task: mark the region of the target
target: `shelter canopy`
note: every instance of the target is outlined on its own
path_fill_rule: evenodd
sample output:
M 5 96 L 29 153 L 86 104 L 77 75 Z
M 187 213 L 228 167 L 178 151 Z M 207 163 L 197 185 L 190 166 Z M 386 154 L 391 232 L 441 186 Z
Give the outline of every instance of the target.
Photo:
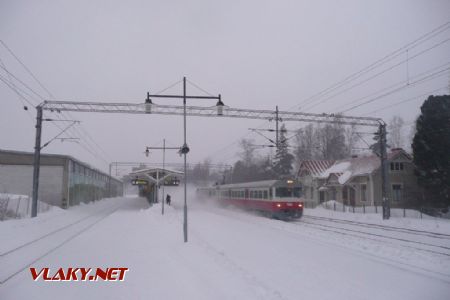
M 171 177 L 180 177 L 184 176 L 184 172 L 179 171 L 165 168 L 149 168 L 147 169 L 143 169 L 136 171 L 130 173 L 130 176 L 135 177 L 133 178 L 139 179 L 150 180 L 148 181 L 152 183 L 158 185 L 165 180 Z

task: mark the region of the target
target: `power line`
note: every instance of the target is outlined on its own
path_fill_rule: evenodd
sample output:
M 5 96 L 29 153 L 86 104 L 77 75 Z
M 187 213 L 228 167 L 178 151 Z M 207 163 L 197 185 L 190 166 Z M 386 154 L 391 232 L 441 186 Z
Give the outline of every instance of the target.
M 337 96 L 342 94 L 375 78 L 383 74 L 408 62 L 429 51 L 450 41 L 450 37 L 420 52 L 413 56 L 403 60 L 398 63 L 391 66 L 382 71 L 379 72 L 375 74 L 370 77 L 363 80 L 343 90 L 312 105 L 304 109 L 309 111 L 313 108 Z M 407 81 L 407 84 L 409 84 L 409 81 Z
M 422 99 L 427 96 L 437 92 L 441 90 L 443 90 L 447 88 L 446 86 L 439 88 L 425 93 L 418 96 L 413 97 L 406 99 L 403 100 L 390 105 L 386 106 L 380 108 L 369 112 L 363 115 L 370 115 L 377 112 L 393 107 L 397 106 L 404 103 L 420 99 Z
M 19 58 L 6 44 L 4 41 L 0 40 L 1 43 L 8 51 L 19 63 L 27 72 L 40 86 L 50 97 L 54 99 L 54 96 L 42 83 L 34 74 Z M 100 146 L 84 128 L 80 124 L 80 128 L 84 133 L 80 132 L 77 127 L 71 128 L 71 132 L 78 136 L 81 142 L 83 136 L 87 136 L 97 147 L 104 154 L 109 157 L 105 150 Z M 3 65 L 2 67 L 7 73 L 13 77 L 34 94 L 44 101 L 45 99 L 40 94 L 35 91 L 28 85 L 18 78 L 13 74 Z M 95 152 L 97 152 L 93 146 L 92 146 L 88 140 L 85 140 L 86 145 L 87 145 Z M 68 111 L 69 119 L 73 117 Z M 57 114 L 57 118 L 61 118 L 58 116 Z
M 349 101 L 336 107 L 331 110 L 332 111 L 345 108 L 359 102 L 363 101 L 363 100 L 368 98 L 373 97 L 386 91 L 389 91 L 395 88 L 400 87 L 407 88 L 409 84 L 405 84 L 404 80 L 395 83 L 391 85 L 378 90 L 372 93 L 354 100 Z M 445 71 L 447 69 L 441 69 L 450 66 L 450 62 L 448 62 L 444 64 L 430 69 L 424 72 L 418 74 L 410 78 L 410 80 L 413 80 L 430 74 L 434 71 L 439 70 L 444 70 Z
M 362 106 L 380 99 L 397 92 L 405 88 L 408 88 L 420 83 L 422 83 L 439 77 L 443 75 L 445 75 L 444 71 L 450 70 L 450 68 L 447 68 L 447 69 L 440 71 L 434 73 L 421 79 L 411 83 L 408 85 L 398 88 L 386 93 L 366 101 L 357 105 L 355 105 L 345 110 L 341 111 L 341 113 L 344 113 L 354 109 Z
M 21 98 L 31 105 L 34 108 L 37 104 L 33 102 L 18 91 L 19 90 L 30 98 L 34 98 L 29 94 L 27 93 L 22 89 L 16 86 L 13 82 L 9 82 L 1 76 L 0 75 L 0 80 L 3 82 Z M 45 99 L 25 83 L 13 74 L 3 66 L 0 66 L 1 67 L 9 74 L 15 79 L 19 82 L 25 87 L 31 91 L 40 98 Z M 97 159 L 104 160 L 96 154 L 93 153 L 93 151 L 89 150 L 87 151 L 91 154 Z M 63 130 L 63 128 L 57 124 L 51 122 L 52 125 L 61 130 Z M 70 131 L 74 134 L 73 128 L 72 127 Z M 90 145 L 86 142 L 87 145 L 93 149 Z M 61 117 L 57 115 L 57 118 L 61 119 Z M 81 136 L 81 134 L 80 135 L 76 135 L 77 137 Z M 73 138 L 73 136 L 69 136 L 69 137 Z M 83 148 L 87 150 L 85 146 Z M 33 122 L 33 118 L 31 117 L 31 118 Z M 79 140 L 83 141 L 82 139 Z
M 406 49 L 412 49 L 420 44 L 425 42 L 450 28 L 450 21 L 449 21 L 441 25 L 428 32 L 411 42 L 401 47 L 378 60 L 364 68 L 348 76 L 342 80 L 319 92 L 309 97 L 303 101 L 299 105 L 295 105 L 289 109 L 298 108 L 319 96 L 325 95 L 335 90 L 349 82 L 356 79 L 369 72 L 390 61 L 401 54 Z M 252 133 L 248 132 L 242 136 L 235 141 L 223 147 L 216 151 L 211 157 L 221 154 L 223 150 L 228 148 L 238 143 L 241 139 L 245 137 Z M 260 128 L 268 122 L 265 122 L 260 126 L 257 127 Z
M 33 78 L 48 94 L 50 96 L 53 98 L 55 97 L 50 93 L 50 92 L 37 78 L 25 64 L 17 57 L 14 53 L 6 44 L 3 40 L 0 40 L 0 42 L 8 51 L 22 66 Z
M 406 49 L 411 49 L 426 41 L 450 28 L 450 20 L 413 41 L 401 47 L 378 60 L 366 67 L 348 76 L 342 80 L 319 92 L 311 96 L 300 103 L 297 107 L 301 107 L 302 105 L 307 104 L 316 98 L 320 96 L 325 95 L 339 88 L 347 83 L 352 81 L 365 74 L 390 61 L 401 54 Z

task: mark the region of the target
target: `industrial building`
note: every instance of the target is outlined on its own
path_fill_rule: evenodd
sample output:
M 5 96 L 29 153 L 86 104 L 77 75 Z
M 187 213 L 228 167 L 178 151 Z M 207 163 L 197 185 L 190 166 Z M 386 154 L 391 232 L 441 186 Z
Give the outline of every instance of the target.
M 39 189 L 38 199 L 51 205 L 67 208 L 83 202 L 85 203 L 106 197 L 114 197 L 123 195 L 123 183 L 120 181 L 70 156 L 53 154 L 41 154 L 40 166 Z M 33 169 L 33 153 L 27 152 L 4 150 L 0 150 L 0 193 L 6 193 L 32 196 Z

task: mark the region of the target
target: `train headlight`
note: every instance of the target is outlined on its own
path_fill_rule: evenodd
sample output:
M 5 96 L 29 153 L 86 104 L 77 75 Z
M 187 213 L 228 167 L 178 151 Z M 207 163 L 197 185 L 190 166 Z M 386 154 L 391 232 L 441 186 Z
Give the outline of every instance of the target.
M 302 208 L 304 206 L 302 205 L 304 204 L 300 203 L 299 202 L 298 207 Z
M 281 207 L 281 204 L 279 203 L 278 202 L 276 206 L 278 207 Z

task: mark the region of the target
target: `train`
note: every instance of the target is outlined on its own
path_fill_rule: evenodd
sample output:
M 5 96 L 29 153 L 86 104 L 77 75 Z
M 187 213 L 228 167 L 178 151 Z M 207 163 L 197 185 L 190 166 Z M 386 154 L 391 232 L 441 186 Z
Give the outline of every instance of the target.
M 268 217 L 285 220 L 290 219 L 299 219 L 303 214 L 304 203 L 302 196 L 302 186 L 297 180 L 291 179 L 285 179 L 281 180 L 269 180 L 230 184 L 225 184 L 221 185 L 217 184 L 211 187 L 201 188 L 197 188 L 197 193 L 200 198 L 207 199 L 214 199 L 221 204 L 226 206 L 230 205 L 245 209 L 259 212 Z

